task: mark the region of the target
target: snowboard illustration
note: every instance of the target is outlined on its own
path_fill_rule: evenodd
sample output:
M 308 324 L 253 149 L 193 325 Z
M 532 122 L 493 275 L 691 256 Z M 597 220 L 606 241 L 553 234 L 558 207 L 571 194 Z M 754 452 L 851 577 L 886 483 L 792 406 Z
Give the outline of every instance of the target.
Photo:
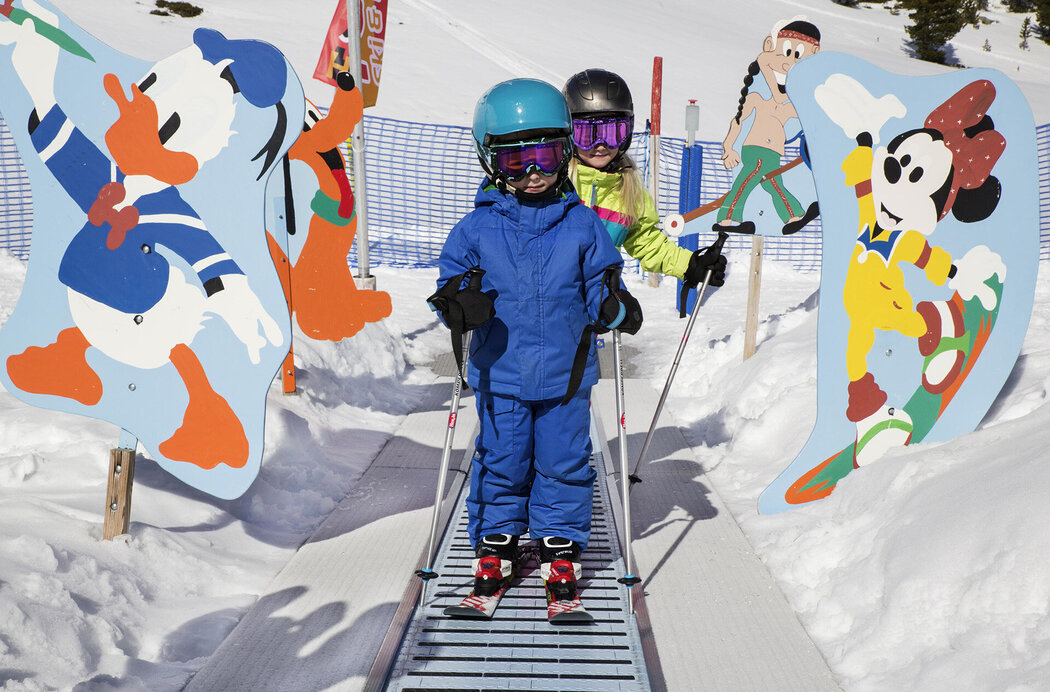
M 799 121 L 785 88 L 786 79 L 796 65 L 820 52 L 820 30 L 800 16 L 778 22 L 764 38 L 760 52 L 748 67 L 739 99 L 720 152 L 715 153 L 728 173 L 730 188 L 726 194 L 686 213 L 670 215 L 664 220 L 664 228 L 673 235 L 718 231 L 775 236 L 790 235 L 800 230 L 820 214 L 812 177 L 801 157 L 785 159 L 785 146 L 801 136 Z
M 818 332 L 818 416 L 811 436 L 793 463 L 760 495 L 759 510 L 767 514 L 824 498 L 853 470 L 878 461 L 891 448 L 926 441 L 945 441 L 974 429 L 997 396 L 1016 360 L 1030 318 L 1038 260 L 1038 200 L 1035 133 L 1031 112 L 1016 85 L 994 70 L 964 70 L 934 77 L 901 77 L 845 54 L 823 53 L 792 70 L 787 87 L 806 131 L 824 227 Z
M 0 87 L 5 95 L 1 106 L 32 183 L 35 217 L 29 264 L 21 298 L 0 335 L 0 380 L 9 391 L 30 404 L 111 421 L 133 435 L 165 470 L 204 492 L 226 499 L 242 495 L 257 475 L 262 455 L 265 396 L 291 339 L 287 308 L 265 241 L 263 217 L 265 179 L 298 134 L 304 103 L 301 86 L 284 56 L 272 46 L 255 40 L 230 40 L 215 30 L 197 28 L 189 46 L 153 64 L 133 59 L 96 40 L 45 3 L 27 0 L 0 17 Z
M 272 217 L 284 222 L 267 221 L 268 229 L 284 228 L 266 233 L 271 254 L 296 321 L 304 334 L 313 339 L 337 341 L 354 335 L 367 323 L 381 320 L 392 313 L 389 293 L 371 290 L 358 290 L 347 261 L 356 231 L 355 200 L 339 145 L 348 139 L 363 113 L 362 95 L 348 72 L 338 74 L 338 84 L 330 109 L 325 116 L 308 100 L 301 134 L 288 152 L 289 164 L 280 175 L 272 176 L 267 189 Z

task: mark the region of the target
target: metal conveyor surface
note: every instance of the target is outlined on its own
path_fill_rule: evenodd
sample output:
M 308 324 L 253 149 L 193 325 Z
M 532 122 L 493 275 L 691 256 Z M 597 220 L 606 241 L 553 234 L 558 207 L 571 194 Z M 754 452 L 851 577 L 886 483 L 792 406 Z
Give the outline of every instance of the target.
M 625 571 L 607 484 L 602 446 L 592 426 L 595 450 L 590 461 L 598 475 L 595 485 L 591 541 L 581 558 L 583 570 L 579 589 L 586 608 L 595 618 L 594 624 L 552 625 L 547 621 L 544 591 L 534 553 L 526 561 L 491 620 L 472 620 L 448 617 L 441 612 L 446 606 L 459 603 L 470 591 L 473 580 L 471 569 L 473 554 L 467 535 L 465 497 L 469 483 L 465 483 L 434 563 L 440 577 L 427 584 L 423 605 L 415 611 L 385 688 L 390 691 L 455 690 L 637 691 L 650 689 L 638 625 L 628 606 L 629 590 L 616 581 Z

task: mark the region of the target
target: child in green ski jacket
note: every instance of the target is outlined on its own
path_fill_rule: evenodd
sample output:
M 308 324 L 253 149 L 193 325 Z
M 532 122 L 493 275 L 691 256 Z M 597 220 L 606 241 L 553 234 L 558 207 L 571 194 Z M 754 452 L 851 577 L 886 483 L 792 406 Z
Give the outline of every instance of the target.
M 653 198 L 643 185 L 639 171 L 628 153 L 634 122 L 633 99 L 625 81 L 618 75 L 603 69 L 592 68 L 572 76 L 562 89 L 572 117 L 574 154 L 569 170 L 570 178 L 583 203 L 599 214 L 615 245 L 639 261 L 643 270 L 673 276 L 695 286 L 701 284 L 709 269 L 711 273 L 710 286 L 722 286 L 725 279 L 726 259 L 722 254 L 708 253 L 706 248 L 692 252 L 679 246 L 658 227 L 659 219 Z

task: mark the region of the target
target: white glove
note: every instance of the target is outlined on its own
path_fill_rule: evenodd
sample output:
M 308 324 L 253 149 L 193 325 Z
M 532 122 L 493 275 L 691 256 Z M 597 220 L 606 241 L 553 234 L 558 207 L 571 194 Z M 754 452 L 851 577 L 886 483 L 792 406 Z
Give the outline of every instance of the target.
M 260 363 L 260 352 L 269 342 L 278 347 L 283 344 L 283 335 L 276 321 L 266 312 L 258 298 L 248 285 L 247 277 L 239 274 L 221 276 L 224 288 L 208 298 L 206 310 L 219 316 L 228 324 L 238 339 L 245 344 L 252 364 Z M 260 325 L 263 331 L 260 335 Z
M 833 122 L 840 127 L 848 138 L 853 139 L 865 131 L 872 135 L 874 144 L 879 141 L 878 132 L 890 118 L 903 118 L 908 110 L 894 94 L 888 94 L 880 98 L 875 98 L 863 85 L 848 75 L 837 73 L 831 75 L 814 90 L 814 97 L 818 104 Z
M 977 296 L 985 310 L 995 309 L 997 300 L 995 292 L 983 282 L 997 274 L 1000 282 L 1004 284 L 1006 276 L 1006 268 L 999 255 L 992 251 L 987 247 L 982 245 L 973 247 L 961 259 L 954 263 L 956 274 L 948 283 L 949 287 L 957 292 L 965 300 L 969 300 Z
M 55 104 L 54 89 L 54 81 L 60 49 L 58 45 L 37 33 L 34 19 L 26 18 L 21 24 L 5 19 L 0 19 L 0 45 L 15 45 L 11 60 L 16 73 L 22 82 L 41 118 Z M 26 11 L 38 17 L 41 22 L 49 23 L 53 26 L 58 27 L 58 17 L 31 0 L 25 0 L 24 5 Z

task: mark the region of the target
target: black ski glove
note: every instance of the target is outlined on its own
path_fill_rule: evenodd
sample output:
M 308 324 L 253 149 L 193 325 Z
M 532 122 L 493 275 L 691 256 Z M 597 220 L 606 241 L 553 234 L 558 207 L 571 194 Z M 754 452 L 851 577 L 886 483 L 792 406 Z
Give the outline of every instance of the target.
M 602 302 L 599 309 L 599 322 L 602 329 L 600 333 L 613 329 L 617 329 L 623 333 L 636 334 L 642 325 L 643 317 L 640 305 L 636 298 L 623 288 L 619 288 L 607 296 Z
M 686 314 L 687 299 L 689 291 L 698 287 L 710 271 L 709 286 L 723 286 L 725 281 L 726 259 L 721 253 L 723 245 L 729 236 L 725 231 L 719 231 L 717 240 L 711 246 L 694 252 L 690 258 L 689 264 L 683 278 L 679 299 L 679 318 L 684 318 Z
M 481 291 L 481 279 L 485 272 L 479 268 L 475 267 L 462 274 L 451 277 L 440 289 L 427 299 L 431 309 L 440 312 L 446 323 L 449 327 L 462 333 L 470 331 L 486 323 L 495 314 L 493 298 Z M 468 285 L 460 290 L 464 276 L 468 276 Z
M 477 266 L 462 274 L 453 276 L 436 292 L 426 300 L 431 309 L 440 312 L 451 333 L 452 348 L 457 364 L 457 372 L 462 372 L 463 358 L 463 334 L 484 324 L 495 315 L 494 299 L 481 291 L 481 280 L 485 272 Z M 461 289 L 463 278 L 467 277 L 468 285 Z
M 693 287 L 699 286 L 704 280 L 709 270 L 712 272 L 708 285 L 715 287 L 724 286 L 727 262 L 726 257 L 720 253 L 720 248 L 711 247 L 697 250 L 691 255 L 688 266 L 684 275 L 683 282 Z
M 600 301 L 598 319 L 586 325 L 582 333 L 574 358 L 566 393 L 561 403 L 565 405 L 573 398 L 580 386 L 593 340 L 593 334 L 602 334 L 614 329 L 631 334 L 636 334 L 642 325 L 642 310 L 637 300 L 625 289 L 620 287 L 620 278 L 621 266 L 614 265 L 607 268 L 602 279 L 601 291 L 606 297 Z

